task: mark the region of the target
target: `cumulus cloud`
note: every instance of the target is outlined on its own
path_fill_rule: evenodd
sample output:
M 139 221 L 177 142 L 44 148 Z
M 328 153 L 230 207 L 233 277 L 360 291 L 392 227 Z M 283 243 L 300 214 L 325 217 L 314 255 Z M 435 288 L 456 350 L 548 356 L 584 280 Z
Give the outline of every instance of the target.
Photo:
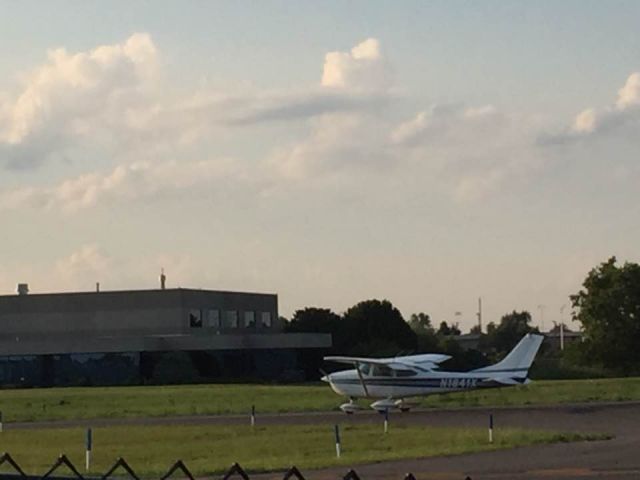
M 6 101 L 0 134 L 0 145 L 11 166 L 18 168 L 40 163 L 52 145 L 60 149 L 97 129 L 123 123 L 123 112 L 135 107 L 154 85 L 157 76 L 158 58 L 156 49 L 149 35 L 140 33 L 133 35 L 121 44 L 101 46 L 88 52 L 70 53 L 61 48 L 50 51 L 45 64 L 26 75 L 21 92 L 13 101 Z
M 385 139 L 387 135 L 387 124 L 372 116 L 357 114 L 342 113 L 325 115 L 313 120 L 311 131 L 307 138 L 294 142 L 290 145 L 280 149 L 268 159 L 268 164 L 279 174 L 288 179 L 312 179 L 319 180 L 338 176 L 347 172 L 360 174 L 368 170 L 374 172 L 388 165 L 392 159 Z
M 66 180 L 54 186 L 38 187 L 23 187 L 0 192 L 0 209 L 10 210 L 26 206 L 47 209 L 60 209 L 71 212 L 92 207 L 101 201 L 111 201 L 134 200 L 196 188 L 203 189 L 217 179 L 232 178 L 237 182 L 243 175 L 237 163 L 229 159 L 184 162 L 169 161 L 163 162 L 141 162 L 119 166 L 107 173 L 90 173 Z
M 78 250 L 72 253 L 68 256 L 57 261 L 55 267 L 55 271 L 62 280 L 70 286 L 76 286 L 80 284 L 86 285 L 87 283 L 104 277 L 106 273 L 110 270 L 114 260 L 101 248 L 96 244 L 89 244 L 83 246 Z
M 638 138 L 637 129 L 640 122 L 640 72 L 635 72 L 630 75 L 619 90 L 615 103 L 599 110 L 595 108 L 587 108 L 577 115 L 570 126 L 558 132 L 542 134 L 539 138 L 539 144 L 563 144 L 602 135 L 616 133 L 630 133 L 627 138 Z
M 640 105 L 640 72 L 635 72 L 629 76 L 625 84 L 618 92 L 618 98 L 616 103 L 616 107 L 621 110 L 627 109 L 627 108 Z
M 466 107 L 459 105 L 437 105 L 427 110 L 418 112 L 414 117 L 399 124 L 390 132 L 389 141 L 393 146 L 397 159 L 411 160 L 411 167 L 431 178 L 438 178 L 442 184 L 446 185 L 452 197 L 459 202 L 477 201 L 503 188 L 511 181 L 520 181 L 539 167 L 540 161 L 533 149 L 536 129 L 535 123 L 531 119 L 516 115 L 508 115 L 489 105 Z
M 25 75 L 17 95 L 0 94 L 0 156 L 5 166 L 15 169 L 27 169 L 39 166 L 52 159 L 84 161 L 87 150 L 116 158 L 123 157 L 130 159 L 140 152 L 172 151 L 176 145 L 193 145 L 217 136 L 226 137 L 228 129 L 258 124 L 304 120 L 332 113 L 371 111 L 381 107 L 391 98 L 386 88 L 389 84 L 389 70 L 377 40 L 369 38 L 348 52 L 331 52 L 326 56 L 321 85 L 282 91 L 264 91 L 242 88 L 236 90 L 218 91 L 204 87 L 195 92 L 184 92 L 165 83 L 162 73 L 161 55 L 149 34 L 136 33 L 121 43 L 99 46 L 89 51 L 72 53 L 62 48 L 50 51 L 44 64 Z
M 387 90 L 391 85 L 391 74 L 389 66 L 381 52 L 379 40 L 373 38 L 368 38 L 347 52 L 337 51 L 326 53 L 321 84 L 325 87 L 340 89 L 348 89 L 368 91 Z

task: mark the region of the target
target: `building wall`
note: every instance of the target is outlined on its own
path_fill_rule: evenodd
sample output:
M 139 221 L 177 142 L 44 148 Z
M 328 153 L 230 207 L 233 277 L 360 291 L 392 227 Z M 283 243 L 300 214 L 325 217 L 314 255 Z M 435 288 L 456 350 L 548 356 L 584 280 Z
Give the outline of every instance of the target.
M 213 329 L 222 333 L 243 330 L 255 333 L 281 331 L 282 327 L 278 321 L 277 295 L 265 294 L 172 289 L 164 290 L 27 295 L 0 296 L 0 339 L 36 337 L 45 333 L 49 340 L 59 335 L 91 335 L 96 336 L 117 335 L 124 336 L 193 334 Z M 237 321 L 234 326 L 228 317 L 234 311 Z M 253 315 L 255 320 L 252 325 L 245 325 L 245 320 Z M 217 314 L 218 322 L 214 323 Z
M 235 378 L 250 378 L 283 380 L 304 379 L 298 360 L 302 351 L 323 351 L 331 346 L 331 336 L 326 334 L 297 333 L 285 334 L 278 318 L 277 295 L 186 289 L 74 293 L 0 296 L 0 385 L 29 386 L 74 385 L 102 385 L 201 382 Z

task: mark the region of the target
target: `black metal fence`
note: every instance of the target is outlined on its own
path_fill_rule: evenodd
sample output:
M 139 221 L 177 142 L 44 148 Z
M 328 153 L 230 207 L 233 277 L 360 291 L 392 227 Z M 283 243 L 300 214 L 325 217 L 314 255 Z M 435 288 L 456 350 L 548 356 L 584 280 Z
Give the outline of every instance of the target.
M 124 458 L 118 458 L 111 468 L 104 475 L 87 477 L 82 475 L 66 455 L 61 455 L 43 475 L 27 475 L 19 465 L 7 452 L 0 457 L 0 480 L 100 480 L 128 478 L 134 480 L 140 480 L 134 469 L 128 464 Z M 182 474 L 177 478 L 186 478 L 190 480 L 196 480 L 182 460 L 177 460 L 159 480 L 165 480 L 177 474 Z M 233 478 L 239 478 L 243 480 L 250 480 L 250 475 L 236 462 L 220 479 L 229 480 Z M 293 466 L 283 473 L 282 480 L 307 480 L 297 467 Z M 351 469 L 343 476 L 336 480 L 362 480 L 355 470 Z M 416 480 L 415 476 L 411 473 L 407 473 L 402 480 Z M 12 471 L 8 473 L 3 472 L 8 467 Z M 469 476 L 464 480 L 472 480 Z

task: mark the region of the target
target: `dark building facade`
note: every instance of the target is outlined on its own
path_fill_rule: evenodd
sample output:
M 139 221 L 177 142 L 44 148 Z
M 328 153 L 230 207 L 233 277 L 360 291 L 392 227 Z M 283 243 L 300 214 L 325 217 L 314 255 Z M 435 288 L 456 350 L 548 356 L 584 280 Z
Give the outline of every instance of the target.
M 278 295 L 177 288 L 172 289 L 41 294 L 26 294 L 0 296 L 0 385 L 9 386 L 97 385 L 204 382 L 237 379 L 301 380 L 316 373 L 302 371 L 300 359 L 309 356 L 320 356 L 331 344 L 330 335 L 320 334 L 284 333 L 278 315 Z

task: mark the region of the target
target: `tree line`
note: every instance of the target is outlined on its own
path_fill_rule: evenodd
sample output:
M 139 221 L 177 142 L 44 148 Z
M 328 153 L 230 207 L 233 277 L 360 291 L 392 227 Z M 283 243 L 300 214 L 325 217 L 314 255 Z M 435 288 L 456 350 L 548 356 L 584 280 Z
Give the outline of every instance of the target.
M 287 332 L 306 332 L 332 334 L 333 345 L 329 353 L 346 355 L 383 357 L 421 353 L 444 353 L 454 357 L 444 366 L 449 369 L 471 369 L 487 365 L 500 359 L 509 352 L 526 333 L 539 332 L 532 324 L 531 314 L 526 310 L 507 313 L 496 322 L 489 322 L 482 333 L 477 325 L 469 332 L 479 334 L 476 348 L 463 348 L 459 341 L 460 330 L 457 324 L 443 321 L 436 326 L 429 315 L 423 312 L 413 313 L 407 320 L 389 300 L 371 299 L 357 303 L 341 315 L 327 308 L 310 307 L 297 310 L 285 324 Z M 564 352 L 555 352 L 543 346 L 539 363 L 549 368 L 564 369 L 564 376 L 627 375 L 640 373 L 640 265 L 627 262 L 619 266 L 614 256 L 591 270 L 584 281 L 581 290 L 569 298 L 573 309 L 572 318 L 580 324 L 582 341 L 568 344 Z M 323 366 L 321 356 L 314 354 L 303 359 L 304 367 L 308 374 Z

